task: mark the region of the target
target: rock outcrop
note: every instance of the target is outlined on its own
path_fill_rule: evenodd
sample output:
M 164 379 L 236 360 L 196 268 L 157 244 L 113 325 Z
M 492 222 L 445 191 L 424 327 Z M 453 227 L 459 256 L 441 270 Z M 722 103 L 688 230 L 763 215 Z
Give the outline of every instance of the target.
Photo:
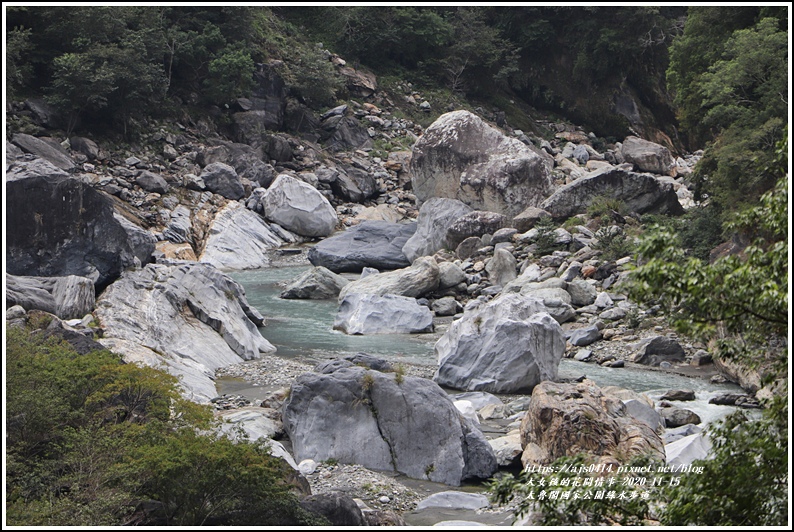
M 420 203 L 435 197 L 455 198 L 478 210 L 492 211 L 511 217 L 517 215 L 530 206 L 537 206 L 554 191 L 551 173 L 553 162 L 549 156 L 526 145 L 516 139 L 507 137 L 468 111 L 454 111 L 440 116 L 424 133 L 414 146 L 410 167 L 412 172 L 412 187 Z
M 656 174 L 669 175 L 675 163 L 674 159 L 668 148 L 656 143 L 633 136 L 627 136 L 623 142 L 619 152 L 625 161 L 634 165 L 642 172 L 650 172 Z
M 40 276 L 60 276 L 75 275 L 89 278 L 100 288 L 115 280 L 125 269 L 148 262 L 155 247 L 155 237 L 116 212 L 115 199 L 76 179 L 54 175 L 31 175 L 27 163 L 15 162 L 16 172 L 6 173 L 6 223 L 15 230 L 8 231 L 6 245 L 7 257 L 6 270 L 13 275 Z
M 665 458 L 663 441 L 650 426 L 631 417 L 620 399 L 605 394 L 592 381 L 586 380 L 579 383 L 568 384 L 544 382 L 534 388 L 527 412 L 521 424 L 521 439 L 524 449 L 521 462 L 525 465 L 547 465 L 561 457 L 584 453 L 605 464 L 613 463 L 621 464 L 635 456 L 648 453 L 661 461 Z
M 514 294 L 505 294 L 473 310 L 467 310 L 461 318 L 450 325 L 448 331 L 435 343 L 435 352 L 440 365 L 433 379 L 440 385 L 456 389 L 500 393 L 530 392 L 540 381 L 556 379 L 560 360 L 566 348 L 562 328 L 546 311 L 545 307 L 539 300 Z
M 323 240 L 313 247 L 308 254 L 309 261 L 316 266 L 323 266 L 336 273 L 349 272 L 361 272 L 363 268 L 368 267 L 384 270 L 390 270 L 407 267 L 411 264 L 404 254 L 402 249 L 417 229 L 417 223 L 399 224 L 381 221 L 365 221 L 348 229 L 344 232 Z
M 241 270 L 265 267 L 269 265 L 268 252 L 281 246 L 284 242 L 269 226 L 263 218 L 236 201 L 231 201 L 218 212 L 210 225 L 206 242 L 199 260 L 221 269 Z
M 241 200 L 245 195 L 245 191 L 240 178 L 234 168 L 224 163 L 218 162 L 213 162 L 205 167 L 199 177 L 206 187 L 207 190 L 232 200 Z
M 93 282 L 88 278 L 76 276 L 52 277 L 29 277 L 6 274 L 6 308 L 19 304 L 26 310 L 36 309 L 51 313 L 63 319 L 73 319 L 82 318 L 93 311 L 95 302 L 95 288 Z
M 261 336 L 257 328 L 265 320 L 247 301 L 240 285 L 207 263 L 151 264 L 140 270 L 127 272 L 118 280 L 107 288 L 97 301 L 96 317 L 104 330 L 104 338 L 116 338 L 146 347 L 170 360 L 176 359 L 208 373 L 208 380 L 216 368 L 260 357 L 260 353 L 274 352 L 275 348 Z M 202 388 L 193 390 L 197 400 L 210 400 L 201 391 L 207 389 L 206 383 L 202 383 Z M 199 378 L 194 372 L 191 378 Z
M 292 443 L 295 459 L 299 462 L 308 458 L 318 461 L 334 459 L 342 463 L 356 463 L 372 469 L 400 472 L 412 478 L 424 479 L 456 486 L 467 479 L 490 477 L 497 469 L 496 458 L 482 433 L 461 416 L 445 392 L 433 382 L 425 379 L 381 372 L 357 366 L 338 367 L 329 366 L 326 373 L 307 373 L 297 378 L 283 408 L 284 427 Z

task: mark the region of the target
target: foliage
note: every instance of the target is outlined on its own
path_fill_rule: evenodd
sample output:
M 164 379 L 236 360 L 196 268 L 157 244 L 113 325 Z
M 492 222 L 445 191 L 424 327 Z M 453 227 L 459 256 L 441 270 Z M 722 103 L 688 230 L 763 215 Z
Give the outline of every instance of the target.
M 7 439 L 6 499 L 7 523 L 14 526 L 108 526 L 130 524 L 312 525 L 326 523 L 300 509 L 293 491 L 291 470 L 284 462 L 269 455 L 265 446 L 248 442 L 238 443 L 214 434 L 211 409 L 182 399 L 174 378 L 154 368 L 122 363 L 118 356 L 104 350 L 78 355 L 68 344 L 46 339 L 28 329 L 8 328 L 6 333 Z
M 556 226 L 550 217 L 544 216 L 538 220 L 534 228 L 538 231 L 535 243 L 535 250 L 534 255 L 538 257 L 551 254 L 554 251 L 562 248 L 562 245 L 557 243 Z
M 249 53 L 239 49 L 225 52 L 210 61 L 208 67 L 208 76 L 204 81 L 207 94 L 216 104 L 228 104 L 234 99 L 248 94 L 253 87 L 253 81 L 254 63 Z
M 624 257 L 633 255 L 635 252 L 635 245 L 632 239 L 618 226 L 603 227 L 595 233 L 596 241 L 593 246 L 594 248 L 602 251 L 601 260 L 609 261 L 613 261 Z
M 6 52 L 5 56 L 6 84 L 8 94 L 11 98 L 24 87 L 31 74 L 32 70 L 29 62 L 22 60 L 32 49 L 30 38 L 32 31 L 30 28 L 21 28 L 17 27 L 10 30 L 6 33 Z

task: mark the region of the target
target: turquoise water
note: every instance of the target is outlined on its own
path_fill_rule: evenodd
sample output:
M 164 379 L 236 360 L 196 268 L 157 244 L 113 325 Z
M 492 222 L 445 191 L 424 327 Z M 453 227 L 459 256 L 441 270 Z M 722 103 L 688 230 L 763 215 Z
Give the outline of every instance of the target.
M 294 279 L 307 270 L 309 265 L 235 272 L 230 275 L 244 286 L 249 303 L 256 307 L 267 319 L 266 326 L 260 329 L 264 337 L 277 347 L 277 354 L 283 357 L 318 360 L 362 352 L 397 362 L 404 362 L 435 366 L 434 344 L 444 331 L 426 334 L 351 336 L 331 329 L 338 306 L 336 300 L 286 300 L 279 297 L 285 283 Z M 657 371 L 634 368 L 608 368 L 564 358 L 560 363 L 559 377 L 574 378 L 585 375 L 600 386 L 614 385 L 653 395 L 671 389 L 693 389 L 705 400 L 719 392 L 740 390 L 737 386 L 712 384 L 706 380 Z

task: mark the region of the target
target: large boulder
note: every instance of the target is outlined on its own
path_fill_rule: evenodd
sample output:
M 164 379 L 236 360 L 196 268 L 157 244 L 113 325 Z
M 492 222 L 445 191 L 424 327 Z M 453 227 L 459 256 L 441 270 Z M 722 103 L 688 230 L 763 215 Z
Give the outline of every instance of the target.
M 202 367 L 210 375 L 204 378 L 211 380 L 212 374 L 217 368 L 257 358 L 263 353 L 275 352 L 275 348 L 262 337 L 258 329 L 265 319 L 248 304 L 242 286 L 209 264 L 184 262 L 169 264 L 150 264 L 140 270 L 127 272 L 118 280 L 107 288 L 97 301 L 95 315 L 103 329 L 105 338 L 117 338 L 144 346 L 168 359 L 179 358 L 186 364 Z M 202 391 L 207 389 L 207 383 L 202 382 L 202 387 L 193 391 L 198 400 L 209 401 Z M 193 373 L 192 378 L 200 379 Z
M 75 168 L 75 164 L 64 148 L 54 141 L 49 142 L 45 140 L 22 133 L 17 133 L 12 138 L 12 142 L 26 152 L 46 160 L 55 166 L 67 172 L 71 172 Z
M 342 463 L 355 463 L 371 469 L 400 472 L 412 478 L 423 479 L 457 486 L 469 478 L 489 478 L 497 469 L 496 458 L 482 433 L 461 416 L 446 393 L 430 380 L 390 373 L 385 373 L 358 366 L 329 366 L 326 373 L 307 373 L 297 378 L 283 408 L 284 427 L 292 443 L 296 461 L 311 459 L 318 461 L 334 459 Z
M 313 247 L 308 254 L 309 261 L 316 266 L 323 266 L 336 273 L 349 272 L 361 272 L 363 268 L 370 267 L 382 270 L 390 270 L 406 267 L 411 264 L 402 251 L 403 247 L 416 231 L 417 223 L 399 224 L 375 220 L 362 222 L 348 229 L 344 232 L 323 240 Z
M 524 450 L 521 462 L 525 465 L 547 465 L 559 458 L 584 453 L 602 463 L 624 463 L 634 457 L 648 453 L 661 461 L 665 458 L 663 441 L 651 427 L 629 415 L 625 406 L 620 399 L 606 394 L 589 379 L 578 383 L 563 383 L 543 382 L 534 388 L 527 412 L 521 423 L 521 439 Z
M 234 168 L 224 163 L 218 162 L 214 162 L 206 166 L 199 177 L 204 184 L 207 190 L 232 200 L 239 200 L 245 196 L 245 191 L 240 178 Z
M 462 216 L 453 222 L 449 227 L 447 231 L 446 239 L 451 248 L 455 248 L 462 242 L 468 238 L 475 236 L 480 237 L 486 234 L 491 235 L 504 226 L 506 222 L 506 218 L 502 215 L 498 213 L 485 211 L 472 211 Z
M 470 213 L 473 209 L 459 200 L 448 198 L 429 198 L 419 209 L 416 232 L 405 244 L 402 249 L 408 260 L 412 261 L 421 256 L 431 255 L 440 250 L 455 248 L 447 241 L 447 232 L 452 224 L 463 215 Z
M 531 391 L 540 381 L 556 379 L 559 363 L 566 348 L 562 328 L 546 311 L 544 305 L 538 300 L 514 294 L 505 294 L 472 310 L 467 310 L 461 318 L 450 325 L 447 331 L 435 344 L 435 351 L 439 365 L 433 380 L 448 388 L 496 393 L 517 393 Z
M 514 255 L 505 249 L 497 249 L 491 259 L 486 266 L 486 271 L 488 272 L 490 281 L 493 285 L 504 286 L 517 277 L 516 266 L 517 264 Z
M 620 148 L 620 153 L 625 161 L 634 165 L 641 171 L 657 174 L 668 175 L 675 164 L 675 160 L 669 150 L 662 145 L 633 136 L 629 136 L 623 142 Z
M 680 362 L 685 360 L 686 353 L 681 345 L 673 338 L 665 336 L 654 336 L 643 339 L 636 343 L 629 346 L 633 351 L 630 361 L 635 363 L 653 366 L 658 366 L 662 362 Z
M 281 246 L 284 242 L 259 215 L 247 209 L 240 203 L 232 200 L 218 212 L 209 227 L 207 239 L 199 260 L 221 269 L 239 270 L 261 268 L 269 265 L 268 252 Z
M 43 175 L 31 174 L 25 162 L 15 161 L 14 167 L 17 171 L 6 174 L 6 271 L 14 275 L 41 276 L 45 277 L 75 275 L 90 278 L 100 289 L 117 278 L 125 269 L 148 262 L 155 248 L 155 237 L 132 222 L 117 212 L 121 207 L 112 197 L 78 180 L 55 174 Z
M 81 318 L 93 311 L 95 302 L 95 288 L 93 283 L 90 279 L 73 275 L 60 277 L 29 277 L 6 274 L 6 308 L 19 304 L 26 310 L 36 309 L 51 313 L 63 319 L 72 319 Z
M 339 300 L 341 301 L 346 295 L 354 293 L 361 293 L 379 295 L 391 294 L 409 297 L 421 297 L 437 289 L 439 285 L 440 271 L 437 262 L 431 257 L 420 257 L 409 267 L 387 272 L 370 275 L 349 283 L 340 291 Z
M 424 133 L 414 145 L 411 159 L 412 187 L 420 203 L 435 197 L 456 198 L 476 209 L 497 212 L 510 217 L 517 215 L 530 206 L 538 206 L 553 190 L 553 181 L 551 175 L 553 161 L 548 155 L 503 134 L 469 111 L 454 111 L 440 116 Z
M 683 214 L 684 211 L 671 184 L 664 182 L 649 174 L 635 173 L 616 168 L 605 168 L 591 173 L 560 188 L 539 205 L 556 219 L 564 219 L 585 212 L 590 204 L 599 197 L 607 197 L 622 201 L 628 210 L 642 214 L 646 213 Z
M 309 270 L 293 281 L 282 292 L 280 297 L 286 299 L 333 299 L 337 298 L 342 288 L 350 282 L 346 279 L 338 275 L 324 267 L 318 266 Z
M 275 177 L 275 171 L 273 167 L 263 161 L 263 149 L 259 147 L 255 148 L 246 144 L 218 141 L 217 145 L 200 150 L 197 157 L 197 162 L 203 166 L 217 162 L 224 163 L 234 168 L 240 178 L 248 179 L 262 187 L 269 187 Z
M 146 170 L 141 170 L 136 178 L 135 183 L 144 190 L 149 192 L 153 192 L 161 194 L 165 194 L 168 190 L 168 185 L 164 178 L 160 175 Z
M 405 334 L 433 332 L 433 314 L 428 307 L 420 305 L 412 298 L 388 294 L 381 296 L 370 294 L 359 294 L 353 293 L 342 298 L 334 323 L 333 328 L 348 334 Z
M 691 465 L 696 460 L 704 460 L 708 458 L 711 453 L 712 447 L 710 440 L 703 433 L 696 433 L 685 436 L 665 446 L 666 459 L 667 465 L 678 469 L 679 471 L 682 467 Z
M 355 118 L 351 116 L 349 117 L 344 117 L 337 121 L 327 121 L 323 122 L 323 128 L 325 132 L 323 140 L 327 148 L 333 152 L 357 149 L 368 149 L 372 147 L 373 143 L 366 128 Z
M 317 189 L 302 181 L 285 174 L 280 174 L 271 185 L 263 200 L 263 204 L 266 218 L 299 235 L 309 237 L 324 237 L 330 235 L 334 230 L 338 221 L 336 212 L 329 202 Z

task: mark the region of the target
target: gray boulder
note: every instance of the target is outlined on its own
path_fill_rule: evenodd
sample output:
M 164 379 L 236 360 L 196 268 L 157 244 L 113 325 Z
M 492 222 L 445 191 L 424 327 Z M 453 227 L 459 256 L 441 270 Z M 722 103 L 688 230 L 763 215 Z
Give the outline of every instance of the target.
M 694 390 L 680 390 L 670 390 L 660 397 L 660 401 L 691 401 L 695 400 L 696 396 Z
M 660 432 L 664 427 L 663 419 L 659 413 L 651 406 L 644 401 L 637 399 L 629 399 L 623 401 L 629 415 L 640 421 L 644 422 L 656 432 Z
M 414 298 L 386 294 L 382 296 L 370 294 L 361 294 L 353 293 L 341 298 L 340 305 L 334 323 L 333 328 L 348 334 L 404 334 L 433 332 L 433 315 L 429 308 L 418 304 Z
M 641 171 L 646 172 L 650 172 L 656 174 L 669 175 L 672 168 L 675 164 L 674 159 L 668 148 L 653 142 L 648 141 L 634 136 L 629 136 L 623 142 L 620 149 L 620 154 L 626 162 L 633 164 Z
M 369 135 L 366 128 L 362 126 L 356 118 L 352 117 L 344 117 L 338 120 L 327 120 L 323 122 L 323 127 L 327 132 L 322 139 L 327 148 L 334 152 L 359 149 L 370 149 L 373 145 L 372 140 Z
M 422 500 L 417 504 L 416 511 L 422 510 L 426 508 L 439 508 L 476 510 L 482 508 L 488 507 L 490 503 L 488 497 L 482 494 L 461 492 L 457 491 L 444 491 L 432 495 Z
M 573 330 L 568 333 L 568 340 L 572 345 L 581 347 L 589 345 L 603 338 L 601 332 L 596 325 L 591 325 L 589 326 Z
M 493 285 L 504 286 L 517 277 L 516 268 L 516 260 L 513 254 L 504 249 L 497 249 L 491 259 L 486 266 L 486 270 Z
M 711 451 L 711 444 L 707 437 L 701 433 L 695 433 L 681 438 L 665 446 L 666 461 L 668 465 L 677 467 L 690 465 L 696 460 L 702 460 L 708 458 Z
M 440 365 L 433 379 L 443 386 L 456 389 L 497 393 L 516 393 L 529 391 L 541 381 L 555 379 L 565 347 L 563 332 L 559 324 L 548 314 L 540 301 L 515 294 L 505 294 L 472 310 L 465 311 L 463 317 L 451 324 L 446 333 L 435 343 L 435 352 Z
M 170 242 L 178 244 L 192 241 L 192 228 L 191 213 L 189 208 L 183 205 L 178 205 L 170 214 L 170 219 L 166 227 L 163 231 L 163 237 Z
M 259 147 L 255 148 L 250 145 L 225 141 L 218 141 L 218 144 L 199 151 L 196 161 L 200 165 L 204 166 L 217 162 L 223 163 L 233 167 L 239 177 L 256 183 L 261 187 L 269 187 L 275 177 L 275 171 L 273 167 L 263 161 L 263 149 Z
M 199 178 L 204 184 L 207 190 L 232 200 L 239 200 L 245 196 L 245 191 L 240 178 L 234 168 L 224 163 L 215 162 L 206 166 L 203 170 Z
M 649 213 L 683 214 L 683 209 L 671 184 L 661 181 L 652 175 L 630 172 L 616 168 L 605 168 L 591 173 L 560 188 L 539 205 L 556 219 L 563 219 L 586 212 L 588 206 L 598 197 L 608 197 L 623 201 L 628 210 L 642 214 Z
M 267 218 L 288 230 L 302 236 L 313 237 L 322 237 L 330 235 L 334 231 L 338 221 L 336 212 L 329 202 L 318 190 L 304 182 L 285 174 L 280 174 L 268 190 L 263 200 L 264 211 Z
M 664 418 L 665 426 L 671 428 L 680 427 L 689 424 L 697 425 L 701 423 L 701 418 L 694 412 L 690 410 L 673 407 L 667 407 L 660 410 L 660 415 Z
M 454 297 L 448 296 L 434 301 L 431 307 L 436 316 L 454 316 L 458 311 L 458 303 Z
M 92 161 L 98 159 L 100 152 L 99 146 L 92 140 L 84 137 L 71 137 L 69 141 L 71 149 L 86 156 L 88 160 Z
M 216 214 L 209 228 L 204 250 L 199 258 L 200 262 L 207 263 L 221 269 L 237 270 L 261 268 L 270 265 L 268 252 L 281 246 L 284 242 L 277 234 L 272 231 L 264 219 L 238 202 L 232 200 Z
M 664 336 L 657 336 L 646 338 L 629 346 L 635 351 L 631 358 L 631 362 L 653 366 L 657 366 L 662 362 L 684 361 L 685 357 L 685 351 L 675 339 Z
M 412 186 L 419 203 L 435 197 L 456 198 L 476 209 L 500 213 L 510 217 L 517 215 L 528 207 L 538 205 L 554 190 L 551 175 L 553 160 L 546 154 L 522 143 L 517 139 L 507 137 L 468 111 L 454 111 L 440 116 L 424 133 L 413 147 L 411 160 Z
M 579 307 L 590 305 L 594 303 L 597 296 L 597 292 L 595 286 L 582 279 L 575 279 L 567 283 L 567 290 L 570 296 L 572 305 Z
M 440 273 L 436 261 L 431 257 L 420 257 L 409 267 L 387 272 L 370 275 L 349 283 L 341 290 L 339 298 L 340 302 L 347 294 L 360 293 L 379 295 L 391 294 L 417 298 L 436 290 L 439 284 Z
M 363 513 L 353 498 L 341 492 L 331 492 L 314 494 L 304 498 L 300 501 L 300 505 L 303 509 L 326 518 L 330 522 L 332 526 L 347 527 L 358 526 L 367 526 L 368 523 Z
M 11 139 L 14 144 L 21 148 L 24 152 L 29 153 L 46 160 L 63 171 L 70 172 L 75 169 L 75 163 L 64 149 L 55 141 L 50 142 L 24 133 L 16 133 Z
M 207 397 L 204 391 L 212 385 L 213 373 L 217 368 L 256 358 L 262 353 L 272 353 L 276 349 L 260 335 L 258 328 L 265 321 L 257 310 L 248 304 L 242 286 L 209 264 L 191 262 L 169 264 L 150 264 L 139 270 L 125 272 L 123 276 L 107 288 L 97 301 L 95 315 L 103 329 L 105 338 L 116 338 L 146 347 L 157 353 L 166 365 L 177 359 L 183 367 L 189 366 L 191 371 L 182 383 L 194 395 L 196 399 L 205 402 L 218 394 Z
M 103 287 L 119 276 L 123 270 L 148 262 L 155 248 L 155 237 L 116 212 L 117 205 L 113 198 L 78 180 L 57 175 L 34 175 L 26 162 L 14 161 L 17 171 L 6 174 L 6 271 L 14 275 L 41 276 L 45 277 L 75 275 L 89 278 L 99 287 Z M 41 168 L 34 163 L 34 168 Z
M 164 178 L 160 175 L 146 170 L 142 170 L 135 179 L 135 183 L 147 192 L 153 192 L 161 194 L 165 194 L 168 190 L 168 185 Z
M 59 277 L 28 277 L 6 274 L 6 308 L 18 305 L 27 310 L 37 309 L 53 314 L 63 319 L 71 319 L 82 318 L 93 311 L 95 302 L 95 289 L 92 280 L 74 275 Z
M 314 266 L 323 266 L 336 273 L 349 272 L 361 272 L 363 268 L 370 267 L 382 270 L 389 270 L 406 267 L 411 264 L 402 251 L 406 243 L 416 231 L 416 223 L 399 224 L 382 221 L 365 221 L 348 229 L 344 232 L 323 240 L 309 250 L 308 259 Z
M 440 277 L 439 282 L 439 289 L 445 289 L 454 287 L 466 281 L 466 275 L 461 268 L 454 263 L 450 262 L 441 262 L 439 266 Z
M 232 117 L 234 124 L 234 130 L 236 139 L 242 143 L 254 146 L 258 146 L 262 143 L 265 130 L 275 131 L 280 129 L 283 119 L 283 111 L 280 105 L 276 105 L 265 109 L 260 109 L 234 113 Z
M 375 179 L 371 174 L 361 169 L 350 166 L 342 171 L 339 171 L 336 177 L 331 183 L 331 187 L 335 195 L 347 202 L 361 203 L 377 194 L 377 187 Z
M 523 450 L 521 443 L 520 434 L 517 430 L 505 436 L 489 440 L 489 443 L 493 449 L 500 467 L 508 467 L 515 464 L 519 460 Z
M 503 227 L 506 222 L 506 217 L 496 212 L 478 211 L 472 211 L 458 218 L 449 226 L 446 236 L 446 240 L 451 247 L 456 247 L 466 239 L 473 236 L 480 237 L 486 234 L 492 234 Z
M 470 213 L 473 209 L 459 200 L 448 198 L 430 198 L 420 206 L 417 222 L 417 228 L 415 233 L 405 244 L 402 250 L 408 260 L 412 261 L 421 256 L 431 255 L 440 250 L 453 247 L 447 240 L 447 231 L 452 224 L 463 215 Z
M 488 478 L 498 468 L 493 452 L 482 434 L 461 416 L 445 392 L 432 381 L 408 376 L 398 379 L 396 375 L 354 366 L 341 368 L 326 374 L 309 373 L 301 376 L 293 384 L 291 394 L 284 404 L 283 417 L 285 429 L 292 443 L 296 461 L 310 458 L 317 461 L 335 459 L 342 463 L 355 463 L 371 469 L 401 472 L 409 477 L 456 485 L 469 478 Z
M 542 209 L 535 207 L 527 207 L 525 210 L 513 217 L 513 225 L 519 233 L 524 233 L 532 229 L 541 218 L 547 217 L 551 217 L 550 213 Z
M 341 290 L 349 281 L 324 267 L 318 266 L 306 272 L 289 284 L 281 294 L 280 297 L 286 299 L 332 299 L 337 298 Z

